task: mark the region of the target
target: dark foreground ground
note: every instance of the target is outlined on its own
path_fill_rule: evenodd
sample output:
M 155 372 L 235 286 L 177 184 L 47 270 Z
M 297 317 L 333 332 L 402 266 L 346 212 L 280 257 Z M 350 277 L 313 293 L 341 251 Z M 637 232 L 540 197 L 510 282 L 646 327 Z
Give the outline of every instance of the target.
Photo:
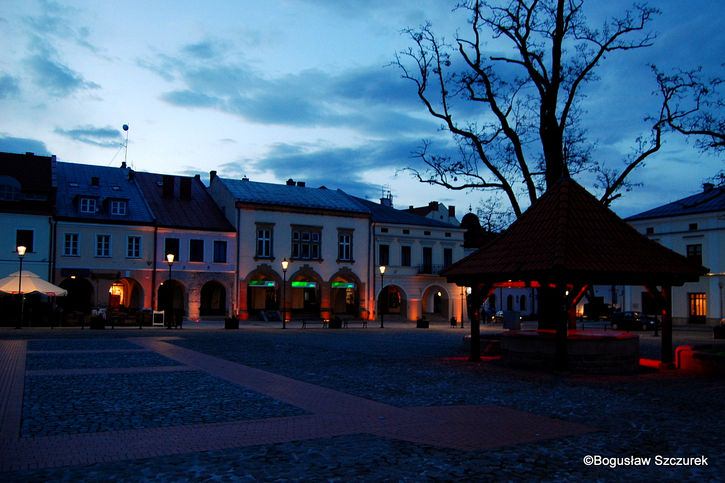
M 684 375 L 676 371 L 646 370 L 635 376 L 589 376 L 527 372 L 504 368 L 496 360 L 474 364 L 465 361 L 461 329 L 288 329 L 253 327 L 237 331 L 29 330 L 0 332 L 0 481 L 130 481 L 381 480 L 428 481 L 548 480 L 553 481 L 615 480 L 718 481 L 725 479 L 725 381 Z M 658 466 L 657 457 L 707 458 L 707 465 Z M 642 336 L 643 355 L 655 356 L 659 342 L 648 334 Z M 585 456 L 609 458 L 608 465 L 585 465 Z M 653 458 L 649 464 L 638 464 L 630 457 Z

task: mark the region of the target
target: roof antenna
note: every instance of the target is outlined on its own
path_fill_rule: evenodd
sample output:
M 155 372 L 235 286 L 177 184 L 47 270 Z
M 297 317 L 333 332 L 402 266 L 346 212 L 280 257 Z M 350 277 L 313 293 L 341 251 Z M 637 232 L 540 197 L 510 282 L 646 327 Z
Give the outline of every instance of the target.
M 129 127 L 127 124 L 123 124 L 122 128 L 125 132 L 126 135 L 125 140 L 124 146 L 125 150 L 124 157 L 124 166 L 128 165 L 127 164 L 127 160 L 128 142 L 128 135 Z

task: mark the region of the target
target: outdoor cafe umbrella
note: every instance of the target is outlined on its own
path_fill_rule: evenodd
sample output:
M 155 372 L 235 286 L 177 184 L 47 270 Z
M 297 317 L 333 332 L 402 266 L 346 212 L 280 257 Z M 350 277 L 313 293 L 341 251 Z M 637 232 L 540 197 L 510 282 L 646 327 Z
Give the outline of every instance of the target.
M 34 293 L 37 292 L 49 296 L 67 296 L 67 290 L 53 284 L 44 280 L 35 273 L 23 270 L 22 275 L 22 280 L 19 281 L 20 272 L 15 272 L 4 278 L 0 279 L 0 292 L 15 294 L 20 293 L 19 290 L 24 294 Z

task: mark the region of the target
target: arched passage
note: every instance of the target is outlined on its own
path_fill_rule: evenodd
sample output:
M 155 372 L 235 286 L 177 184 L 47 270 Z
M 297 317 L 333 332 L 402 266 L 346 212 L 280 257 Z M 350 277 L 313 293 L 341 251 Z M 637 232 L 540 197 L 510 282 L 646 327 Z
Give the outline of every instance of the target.
M 201 290 L 200 311 L 200 316 L 222 316 L 226 314 L 226 289 L 222 284 L 216 281 L 209 281 L 203 285 Z
M 396 285 L 386 285 L 379 293 L 377 305 L 378 309 L 378 314 L 383 314 L 386 316 L 398 316 L 403 319 L 407 319 L 407 298 L 406 294 L 402 288 Z
M 109 309 L 125 309 L 138 310 L 143 308 L 143 289 L 139 282 L 131 278 L 123 278 L 113 282 L 109 288 L 108 299 L 108 305 Z
M 278 311 L 281 307 L 281 291 L 282 279 L 271 267 L 264 265 L 249 273 L 246 278 L 246 310 L 251 318 L 255 318 L 262 319 L 262 312 L 269 311 Z
M 438 285 L 434 285 L 427 288 L 423 293 L 422 304 L 423 314 L 430 318 L 440 318 L 446 320 L 448 319 L 449 311 L 449 296 L 447 291 L 445 288 Z
M 293 316 L 300 317 L 321 317 L 321 291 L 322 279 L 313 269 L 303 268 L 290 277 L 288 298 L 289 306 Z
M 340 271 L 330 279 L 330 299 L 332 315 L 347 315 L 357 317 L 360 311 L 360 300 L 359 296 L 361 287 L 360 279 L 353 273 L 348 271 Z

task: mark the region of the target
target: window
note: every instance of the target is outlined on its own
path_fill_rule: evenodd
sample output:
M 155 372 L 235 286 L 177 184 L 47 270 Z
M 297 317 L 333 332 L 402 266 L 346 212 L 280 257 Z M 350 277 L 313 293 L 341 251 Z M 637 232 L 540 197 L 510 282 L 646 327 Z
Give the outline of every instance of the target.
M 256 238 L 256 257 L 261 258 L 272 258 L 272 227 L 267 225 L 257 225 Z
M 653 235 L 655 232 L 654 227 L 646 227 L 646 235 Z
M 79 233 L 66 233 L 64 236 L 64 248 L 63 252 L 64 256 L 79 256 Z
M 204 262 L 204 241 L 200 239 L 190 239 L 189 254 L 189 262 Z
M 292 258 L 300 259 L 321 260 L 321 233 L 320 228 L 312 227 L 295 227 L 292 232 Z
M 213 263 L 226 263 L 227 259 L 227 242 L 223 241 L 215 240 L 213 246 L 214 250 L 213 257 Z
M 16 201 L 20 199 L 21 184 L 14 178 L 6 176 L 0 176 L 0 200 L 12 201 Z
M 127 258 L 141 258 L 141 236 L 127 236 Z
M 452 249 L 450 248 L 444 248 L 443 253 L 443 259 L 444 267 L 448 267 L 453 264 L 452 263 Z
M 172 253 L 174 256 L 175 261 L 180 261 L 179 252 L 179 238 L 165 238 L 165 244 L 163 256 L 164 260 L 166 259 L 166 255 Z
M 430 236 L 431 235 L 431 231 L 424 231 L 424 235 L 426 236 Z
M 352 261 L 352 233 L 348 231 L 338 231 L 338 260 L 343 261 Z
M 707 311 L 707 297 L 706 293 L 688 293 L 688 307 L 689 323 L 703 323 L 706 321 Z
M 402 232 L 405 236 L 406 235 L 410 234 L 410 230 L 408 229 L 403 229 Z
M 110 257 L 110 243 L 111 237 L 108 235 L 102 234 L 104 235 L 96 235 L 96 246 L 95 257 Z
M 382 266 L 386 266 L 390 264 L 389 250 L 390 246 L 386 244 L 380 244 L 379 247 L 378 265 Z
M 125 216 L 127 212 L 127 202 L 124 200 L 112 200 L 110 204 L 110 209 L 111 215 Z
M 703 245 L 699 244 L 686 245 L 686 252 L 687 258 L 698 264 L 702 265 L 702 246 Z
M 34 234 L 33 230 L 22 230 L 18 229 L 20 230 L 16 230 L 16 246 L 26 246 L 26 252 L 30 253 L 34 251 L 33 240 L 34 242 Z
M 698 229 L 698 224 L 696 223 L 690 223 L 688 226 L 688 230 L 691 231 L 697 231 Z
M 444 236 L 450 238 L 452 236 L 451 233 L 452 232 L 446 232 L 445 231 Z
M 389 231 L 390 230 L 386 227 L 382 227 L 380 230 L 381 233 L 388 233 Z
M 411 247 L 409 246 L 401 246 L 401 265 L 404 266 L 411 266 Z
M 432 259 L 432 247 L 423 247 L 422 253 L 423 261 L 422 273 L 429 274 L 433 272 Z
M 96 213 L 96 199 L 92 198 L 81 198 L 80 201 L 80 209 L 79 207 L 81 213 L 88 213 L 92 214 Z

